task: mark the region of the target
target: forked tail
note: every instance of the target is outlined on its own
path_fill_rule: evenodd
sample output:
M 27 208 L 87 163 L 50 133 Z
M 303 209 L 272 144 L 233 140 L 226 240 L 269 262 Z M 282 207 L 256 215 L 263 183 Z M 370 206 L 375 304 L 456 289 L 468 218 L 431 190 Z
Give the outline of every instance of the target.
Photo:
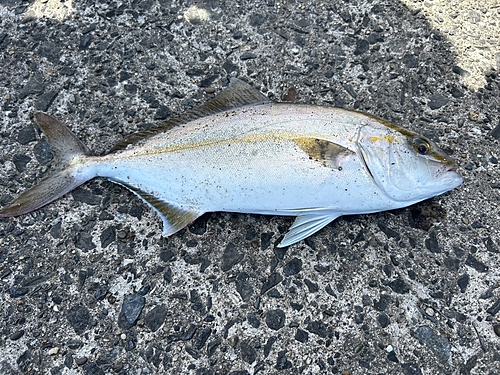
M 88 173 L 81 173 L 86 168 L 79 168 L 85 158 L 92 155 L 89 150 L 67 127 L 54 117 L 44 113 L 39 112 L 34 115 L 35 121 L 40 127 L 46 136 L 54 157 L 54 170 L 49 173 L 46 177 L 35 186 L 23 192 L 8 205 L 0 210 L 0 218 L 17 216 L 31 212 L 57 199 L 95 176 Z

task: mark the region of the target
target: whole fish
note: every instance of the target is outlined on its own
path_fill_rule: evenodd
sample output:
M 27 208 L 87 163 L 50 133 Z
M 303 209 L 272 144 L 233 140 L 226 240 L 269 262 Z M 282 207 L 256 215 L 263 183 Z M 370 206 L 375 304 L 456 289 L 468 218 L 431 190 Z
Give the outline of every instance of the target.
M 233 79 L 228 88 L 206 104 L 159 126 L 133 135 L 116 146 L 105 156 L 93 156 L 89 150 L 66 126 L 48 114 L 36 113 L 34 118 L 45 134 L 55 157 L 55 168 L 37 185 L 25 191 L 0 211 L 0 217 L 10 217 L 24 214 L 40 208 L 94 177 L 104 177 L 131 190 L 158 213 L 163 222 L 163 236 L 171 236 L 206 212 L 220 211 L 293 216 L 297 218 L 278 246 L 289 246 L 313 234 L 341 215 L 364 214 L 405 207 L 448 191 L 460 185 L 464 181 L 456 171 L 457 165 L 429 139 L 374 116 L 346 109 L 300 104 L 272 103 L 260 92 L 241 80 Z

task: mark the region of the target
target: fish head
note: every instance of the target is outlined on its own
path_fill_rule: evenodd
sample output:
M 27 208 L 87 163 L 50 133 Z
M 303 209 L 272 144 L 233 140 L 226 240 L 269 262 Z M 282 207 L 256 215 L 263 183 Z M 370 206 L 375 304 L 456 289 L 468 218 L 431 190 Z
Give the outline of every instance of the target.
M 463 178 L 457 173 L 457 164 L 433 142 L 425 137 L 378 118 L 370 118 L 364 126 L 360 128 L 357 141 L 362 159 L 368 172 L 379 187 L 392 199 L 399 202 L 404 202 L 409 205 L 428 198 L 442 194 L 457 187 L 463 182 Z

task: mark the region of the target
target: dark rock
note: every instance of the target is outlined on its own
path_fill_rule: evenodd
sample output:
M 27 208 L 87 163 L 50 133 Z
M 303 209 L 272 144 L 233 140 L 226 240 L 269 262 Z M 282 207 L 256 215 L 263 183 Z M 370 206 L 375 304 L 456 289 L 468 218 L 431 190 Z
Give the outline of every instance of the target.
M 278 330 L 282 328 L 284 326 L 286 317 L 284 311 L 280 309 L 275 309 L 277 310 L 271 310 L 267 312 L 266 316 L 266 320 L 265 320 L 268 327 L 274 330 Z
M 59 92 L 55 90 L 51 90 L 40 95 L 35 105 L 36 110 L 46 112 L 57 96 Z
M 401 366 L 403 374 L 404 375 L 422 375 L 422 373 L 419 366 L 415 363 L 403 363 Z
M 37 139 L 35 130 L 32 126 L 28 126 L 22 129 L 21 129 L 17 135 L 17 141 L 23 145 L 25 145 Z
M 306 330 L 308 331 L 323 338 L 325 338 L 328 336 L 329 330 L 327 325 L 321 321 L 310 321 L 307 323 Z
M 230 60 L 226 60 L 223 65 L 222 68 L 227 72 L 225 73 L 230 74 L 233 72 L 239 72 L 239 67 Z
M 493 327 L 494 333 L 498 336 L 500 337 L 500 324 L 495 324 Z
M 278 354 L 275 368 L 278 370 L 284 370 L 292 368 L 292 363 L 289 361 L 288 360 L 286 356 L 286 351 L 280 351 Z
M 492 237 L 488 237 L 484 239 L 483 240 L 487 250 L 492 253 L 497 253 L 499 252 L 497 247 L 496 245 L 491 238 Z
M 465 264 L 473 268 L 477 271 L 483 273 L 488 271 L 489 267 L 477 259 L 471 254 L 469 254 L 466 260 Z
M 161 304 L 156 306 L 151 310 L 147 313 L 144 319 L 145 323 L 152 332 L 157 331 L 161 326 L 165 320 L 167 315 L 167 309 L 165 305 Z
M 368 40 L 362 39 L 360 39 L 356 41 L 356 47 L 354 51 L 354 55 L 357 56 L 363 54 L 369 50 L 369 44 Z
M 267 232 L 261 234 L 261 248 L 262 250 L 266 250 L 270 245 L 271 240 L 274 234 L 273 232 Z
M 408 68 L 417 68 L 418 66 L 418 61 L 416 57 L 412 54 L 405 54 L 402 59 L 403 64 Z
M 308 289 L 309 293 L 317 293 L 319 290 L 318 284 L 314 283 L 308 279 L 304 279 L 304 283 L 305 283 Z
M 283 260 L 285 256 L 288 249 L 288 247 L 280 248 L 276 246 L 273 248 L 273 252 L 278 260 Z
M 93 249 L 97 246 L 93 243 L 93 239 L 91 233 L 87 232 L 80 232 L 82 233 L 78 233 L 75 239 L 75 246 L 85 252 Z
M 169 267 L 168 266 L 163 275 L 163 279 L 164 279 L 166 283 L 171 283 L 172 281 L 172 277 L 173 277 L 171 268 Z
M 215 351 L 219 346 L 222 342 L 223 341 L 219 339 L 215 339 L 217 340 L 212 341 L 207 344 L 207 353 L 208 357 L 211 357 L 215 352 Z
M 487 313 L 491 315 L 496 315 L 500 310 L 500 299 L 499 299 L 490 307 L 486 310 Z
M 10 335 L 9 338 L 10 340 L 15 341 L 19 339 L 24 335 L 25 331 L 21 329 Z
M 171 115 L 171 111 L 169 107 L 162 105 L 160 105 L 157 110 L 154 116 L 154 120 L 164 120 L 170 117 Z
M 110 226 L 103 231 L 100 236 L 101 246 L 103 249 L 110 245 L 111 243 L 115 241 L 116 237 L 116 229 L 114 226 Z
M 67 76 L 71 76 L 75 75 L 76 71 L 76 69 L 68 66 L 66 66 L 62 68 L 61 67 L 60 72 L 61 74 Z
M 492 130 L 490 134 L 492 134 L 490 135 L 496 139 L 499 139 L 500 141 L 500 124 L 498 125 Z
M 34 154 L 39 164 L 43 165 L 47 165 L 53 158 L 50 147 L 48 143 L 45 138 L 43 138 L 34 146 L 33 151 Z
M 267 291 L 275 286 L 283 280 L 283 278 L 280 274 L 276 273 L 272 273 L 266 281 L 262 286 L 261 290 L 261 294 L 263 294 L 267 292 Z
M 209 219 L 211 214 L 209 213 L 203 215 L 192 223 L 188 228 L 191 233 L 198 235 L 203 235 L 207 230 L 207 223 Z
M 89 358 L 83 357 L 78 357 L 77 359 L 76 357 L 75 363 L 79 366 L 81 366 L 87 363 L 88 359 Z
M 231 242 L 226 246 L 226 247 L 222 256 L 222 260 L 221 269 L 226 272 L 230 270 L 233 266 L 240 262 L 244 257 L 244 254 L 239 252 L 235 244 Z
M 169 249 L 168 250 L 162 251 L 159 256 L 161 261 L 165 262 L 169 262 L 172 261 L 175 257 L 175 255 L 173 251 Z
M 458 278 L 457 283 L 460 289 L 461 293 L 465 293 L 467 287 L 470 279 L 468 274 L 464 274 Z
M 43 82 L 43 78 L 37 76 L 37 77 L 32 78 L 23 88 L 19 93 L 19 97 L 20 99 L 24 99 L 29 96 L 31 95 L 38 94 L 42 93 L 45 89 L 45 85 L 39 82 Z
M 250 26 L 256 27 L 260 27 L 264 23 L 266 19 L 265 15 L 258 13 L 252 13 L 249 18 L 249 22 Z
M 30 366 L 31 360 L 33 359 L 33 355 L 30 350 L 26 350 L 17 358 L 16 362 L 20 370 L 24 373 L 28 373 Z
M 66 346 L 70 349 L 75 350 L 79 349 L 83 346 L 83 342 L 79 340 L 74 339 L 70 339 L 66 344 Z
M 270 353 L 272 346 L 277 339 L 277 337 L 276 336 L 272 336 L 270 337 L 269 337 L 264 347 L 264 358 L 268 358 L 267 357 Z
M 87 34 L 80 37 L 79 49 L 80 51 L 88 49 L 91 43 L 92 43 L 93 37 L 92 35 Z
M 125 91 L 129 92 L 128 93 L 133 95 L 137 93 L 138 89 L 138 86 L 134 84 L 125 84 L 124 87 Z
M 26 287 L 11 287 L 13 288 L 9 288 L 9 294 L 11 298 L 18 298 L 25 295 L 29 292 L 29 289 Z
M 272 288 L 267 294 L 269 297 L 274 298 L 281 298 L 283 297 L 281 293 L 275 288 Z
M 347 93 L 354 99 L 358 98 L 357 97 L 357 94 L 352 85 L 347 83 L 343 85 L 343 86 Z
M 425 245 L 428 250 L 433 253 L 441 253 L 441 249 L 438 242 L 436 233 L 437 232 L 434 231 L 430 232 L 429 236 L 425 241 Z
M 390 323 L 390 319 L 384 312 L 377 317 L 378 324 L 379 323 L 382 328 L 386 328 Z
M 395 292 L 401 294 L 403 294 L 408 293 L 410 289 L 408 284 L 405 283 L 403 279 L 399 278 L 395 279 L 397 280 L 392 281 L 389 283 L 389 287 Z
M 378 222 L 377 224 L 380 229 L 385 233 L 388 238 L 394 238 L 397 240 L 401 239 L 400 238 L 400 234 L 387 226 L 386 224 L 382 222 Z
M 390 351 L 387 356 L 388 360 L 392 362 L 399 363 L 399 361 L 397 357 L 395 352 L 394 351 Z
M 180 340 L 184 341 L 188 341 L 192 339 L 198 329 L 198 328 L 195 324 L 191 324 L 185 332 L 180 336 Z
M 428 104 L 431 109 L 433 110 L 438 109 L 442 107 L 448 103 L 449 99 L 446 97 L 440 94 L 436 94 L 432 96 L 431 96 Z
M 247 314 L 247 320 L 250 325 L 255 328 L 259 328 L 260 326 L 260 320 L 253 314 Z
M 389 296 L 384 294 L 383 293 L 380 297 L 379 301 L 375 302 L 374 305 L 375 309 L 378 311 L 385 311 L 387 307 L 388 307 L 391 300 Z
M 28 155 L 22 154 L 17 154 L 13 156 L 12 161 L 14 164 L 19 173 L 25 172 L 27 168 L 27 164 L 31 161 L 31 159 Z
M 439 335 L 431 328 L 427 326 L 420 326 L 415 330 L 415 334 L 421 343 L 429 347 L 434 353 L 438 359 L 440 361 L 445 364 L 447 363 L 451 354 L 450 349 L 450 345 L 447 339 Z
M 249 52 L 245 52 L 240 55 L 240 60 L 245 61 L 243 60 L 248 60 L 257 58 L 257 55 L 253 53 Z
M 212 83 L 220 76 L 218 75 L 209 75 L 200 81 L 198 85 L 201 88 L 206 88 L 211 87 Z
M 243 340 L 240 344 L 240 353 L 242 360 L 250 364 L 254 363 L 257 357 L 257 353 L 253 346 L 248 342 Z
M 80 187 L 76 189 L 71 192 L 73 199 L 79 202 L 85 203 L 91 205 L 100 205 L 101 203 L 101 198 L 90 191 L 88 189 Z
M 294 275 L 298 273 L 302 270 L 302 260 L 297 258 L 293 258 L 291 261 L 286 264 L 283 268 L 283 272 L 285 276 L 290 276 Z
M 193 344 L 194 348 L 198 350 L 202 349 L 210 336 L 212 332 L 211 328 L 205 328 L 201 330 L 200 330 L 197 335 Z
M 120 314 L 118 320 L 118 324 L 120 328 L 124 329 L 128 329 L 134 325 L 143 309 L 145 304 L 145 298 L 137 294 L 125 296 L 122 306 Z
M 240 295 L 243 301 L 247 302 L 252 296 L 254 292 L 252 285 L 248 282 L 249 278 L 248 274 L 244 272 L 242 272 L 237 276 L 236 283 L 236 289 L 237 291 Z
M 84 333 L 89 323 L 91 317 L 89 310 L 84 305 L 78 305 L 73 307 L 67 312 L 66 316 L 68 321 L 74 330 L 76 334 L 80 335 Z
M 298 328 L 295 334 L 295 339 L 300 342 L 304 343 L 308 341 L 308 336 L 309 338 L 308 332 L 303 330 L 299 328 Z
M 63 362 L 65 367 L 68 368 L 72 368 L 74 363 L 73 356 L 69 353 L 67 353 L 64 357 L 64 362 Z

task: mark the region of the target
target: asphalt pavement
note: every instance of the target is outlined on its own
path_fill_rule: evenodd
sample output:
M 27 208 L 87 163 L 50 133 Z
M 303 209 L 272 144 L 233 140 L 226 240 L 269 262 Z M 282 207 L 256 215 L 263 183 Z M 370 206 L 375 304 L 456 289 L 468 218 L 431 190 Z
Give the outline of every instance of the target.
M 500 93 L 499 2 L 375 1 L 183 1 L 141 0 L 118 1 L 52 0 L 44 1 L 0 0 L 0 206 L 44 177 L 54 161 L 49 146 L 33 120 L 33 113 L 42 110 L 62 119 L 96 154 L 104 153 L 129 134 L 151 127 L 209 100 L 237 75 L 274 100 L 337 106 L 369 112 L 430 137 L 457 161 L 465 183 L 458 189 L 408 208 L 376 214 L 342 217 L 309 238 L 285 249 L 276 247 L 293 218 L 221 213 L 206 214 L 173 237 L 161 238 L 161 219 L 130 192 L 104 179 L 93 180 L 33 214 L 0 221 L 0 374 L 359 374 L 500 374 L 500 250 L 499 219 Z

